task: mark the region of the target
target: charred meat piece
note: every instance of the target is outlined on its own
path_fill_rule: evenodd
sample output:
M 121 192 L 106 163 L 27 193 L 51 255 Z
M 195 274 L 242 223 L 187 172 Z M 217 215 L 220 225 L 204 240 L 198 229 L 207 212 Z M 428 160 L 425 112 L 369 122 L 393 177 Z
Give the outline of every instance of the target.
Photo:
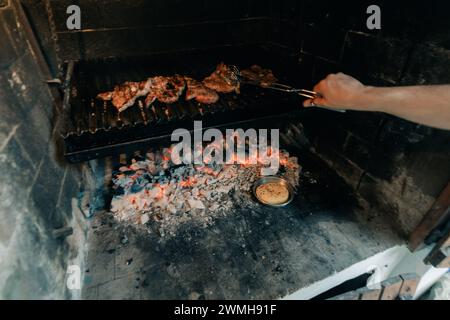
M 235 91 L 237 93 L 239 93 L 239 82 L 235 77 L 234 72 L 225 64 L 222 61 L 217 67 L 215 71 L 209 76 L 203 80 L 203 84 L 207 87 L 218 92 L 227 93 Z
M 96 98 L 106 101 L 108 101 L 112 99 L 113 91 L 109 91 L 107 92 L 99 93 Z
M 151 78 L 151 82 L 149 92 L 145 100 L 145 103 L 147 106 L 154 102 L 157 98 L 160 102 L 167 103 L 173 103 L 177 101 L 183 92 L 185 87 L 185 82 L 184 77 L 179 75 L 175 75 L 170 77 L 158 76 Z
M 176 75 L 171 77 L 167 77 L 167 82 L 165 87 L 161 94 L 157 96 L 157 97 L 160 102 L 167 103 L 173 103 L 177 101 L 183 92 L 185 87 L 185 82 L 184 77 L 179 75 Z
M 157 98 L 157 97 L 161 95 L 165 88 L 167 84 L 167 77 L 159 76 L 157 76 L 149 79 L 151 80 L 150 84 L 150 87 L 149 92 L 145 100 L 145 105 L 148 106 L 154 102 Z
M 194 79 L 189 77 L 185 77 L 187 89 L 186 91 L 186 95 L 185 99 L 188 100 L 194 99 L 198 102 L 206 104 L 211 104 L 217 102 L 219 98 L 217 92 L 205 86 L 200 82 Z
M 250 81 L 258 83 L 259 85 L 263 87 L 267 87 L 271 85 L 277 81 L 277 78 L 275 77 L 270 69 L 264 69 L 262 68 L 258 65 L 252 65 L 250 68 L 243 70 L 240 72 L 242 77 Z
M 102 100 L 109 101 L 111 100 L 113 105 L 117 108 L 119 112 L 123 111 L 134 104 L 137 98 L 144 96 L 149 92 L 150 86 L 150 79 L 139 82 L 132 82 L 128 81 L 120 85 L 114 87 L 113 91 L 101 93 L 97 95 L 97 98 Z
M 145 105 L 148 106 L 154 102 L 158 97 L 159 96 L 161 96 L 167 84 L 167 77 L 159 76 L 155 76 L 157 77 L 150 78 L 151 80 L 149 92 L 145 100 Z
M 156 100 L 156 95 L 151 92 L 150 92 L 145 99 L 145 106 L 149 106 L 150 105 Z

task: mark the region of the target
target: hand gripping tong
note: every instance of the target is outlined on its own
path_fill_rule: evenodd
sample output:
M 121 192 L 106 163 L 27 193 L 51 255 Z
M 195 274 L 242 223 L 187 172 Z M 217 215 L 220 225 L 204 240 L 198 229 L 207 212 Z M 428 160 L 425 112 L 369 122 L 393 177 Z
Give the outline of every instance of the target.
M 250 81 L 243 78 L 239 70 L 235 65 L 230 66 L 233 73 L 232 78 L 233 76 L 233 81 L 237 81 L 241 83 L 256 85 L 262 87 L 289 93 L 294 93 L 301 96 L 305 97 L 309 99 L 313 99 L 321 97 L 320 93 L 304 89 L 300 89 L 289 86 L 284 84 L 276 83 L 271 83 L 266 85 L 262 85 L 261 83 L 254 81 Z M 334 109 L 323 106 L 312 104 L 311 107 L 316 107 L 338 112 L 347 112 L 343 109 Z

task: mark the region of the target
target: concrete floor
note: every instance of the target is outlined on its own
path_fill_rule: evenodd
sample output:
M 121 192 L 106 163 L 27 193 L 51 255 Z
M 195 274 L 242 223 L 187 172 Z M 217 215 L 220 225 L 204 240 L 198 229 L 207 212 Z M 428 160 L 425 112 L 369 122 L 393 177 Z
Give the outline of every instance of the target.
M 240 208 L 238 203 L 234 213 L 219 219 L 211 227 L 199 228 L 186 224 L 174 238 L 161 238 L 155 234 L 150 234 L 117 224 L 108 212 L 93 217 L 91 223 L 87 266 L 82 297 L 86 299 L 270 299 L 283 297 L 299 289 L 310 285 L 350 266 L 355 263 L 402 242 L 382 218 L 359 207 L 357 201 L 338 177 L 315 159 L 302 158 L 303 173 L 309 172 L 308 176 L 302 176 L 299 191 L 293 203 L 284 208 L 270 208 L 259 206 L 253 209 Z

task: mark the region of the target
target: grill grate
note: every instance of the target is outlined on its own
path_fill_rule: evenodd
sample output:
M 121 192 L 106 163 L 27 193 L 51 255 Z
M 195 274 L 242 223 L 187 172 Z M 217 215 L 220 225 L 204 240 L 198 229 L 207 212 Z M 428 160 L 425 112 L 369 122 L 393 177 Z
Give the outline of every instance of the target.
M 300 112 L 298 97 L 247 85 L 242 86 L 240 94 L 221 94 L 218 102 L 211 105 L 200 104 L 195 101 L 187 101 L 181 100 L 169 105 L 157 102 L 148 107 L 144 103 L 145 97 L 139 98 L 134 105 L 119 114 L 109 101 L 102 101 L 94 98 L 98 93 L 112 89 L 115 85 L 127 81 L 140 81 L 150 76 L 179 74 L 190 75 L 197 79 L 202 79 L 213 71 L 218 62 L 223 61 L 245 68 L 255 62 L 276 70 L 271 61 L 261 61 L 264 55 L 258 55 L 246 50 L 226 50 L 164 54 L 145 57 L 123 58 L 115 58 L 76 62 L 67 92 L 70 96 L 65 112 L 64 130 L 62 134 L 65 142 L 65 156 L 71 162 L 79 162 L 124 152 L 130 152 L 141 149 L 149 144 L 167 143 L 173 130 L 179 128 L 193 129 L 193 120 L 202 120 L 204 129 L 211 127 L 221 128 L 272 127 L 276 119 L 289 118 Z M 255 56 L 259 57 L 259 61 L 253 60 Z

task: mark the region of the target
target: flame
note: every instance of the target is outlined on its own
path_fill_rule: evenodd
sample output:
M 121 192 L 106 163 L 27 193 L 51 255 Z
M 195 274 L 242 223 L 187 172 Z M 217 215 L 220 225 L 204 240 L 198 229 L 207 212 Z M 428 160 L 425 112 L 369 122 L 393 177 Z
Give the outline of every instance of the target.
M 194 186 L 197 182 L 197 180 L 196 179 L 192 177 L 189 177 L 185 180 L 183 180 L 178 183 L 179 186 L 184 188 L 186 187 L 190 187 Z
M 204 167 L 195 167 L 196 171 L 199 171 L 207 174 L 210 175 L 217 177 L 219 173 L 212 169 L 206 166 L 202 166 Z
M 275 154 L 279 154 L 279 151 L 273 149 L 272 146 L 268 146 L 264 157 L 257 151 L 253 154 L 247 154 L 245 158 L 242 162 L 237 160 L 240 160 L 234 151 L 229 160 L 234 164 L 239 164 L 245 166 L 258 165 L 256 164 L 262 165 L 267 164 L 267 158 Z M 171 154 L 173 150 L 173 146 L 171 146 L 164 150 L 164 155 L 162 156 L 162 160 L 167 162 L 171 160 Z M 213 156 L 208 155 L 204 155 L 203 161 L 205 165 L 210 164 Z M 290 166 L 289 160 L 282 157 L 280 157 L 280 165 L 285 166 Z M 221 145 L 216 141 L 209 143 L 208 147 L 218 149 Z M 210 169 L 205 166 L 202 171 L 208 174 L 218 175 L 213 171 L 215 170 Z M 225 138 L 223 141 L 223 152 L 229 147 L 228 142 Z M 240 139 L 240 137 L 236 131 L 232 135 L 232 139 Z M 201 150 L 202 156 L 205 149 L 206 148 L 202 148 Z
M 160 186 L 160 191 L 156 197 L 158 199 L 159 199 L 163 198 L 165 189 L 164 187 Z

